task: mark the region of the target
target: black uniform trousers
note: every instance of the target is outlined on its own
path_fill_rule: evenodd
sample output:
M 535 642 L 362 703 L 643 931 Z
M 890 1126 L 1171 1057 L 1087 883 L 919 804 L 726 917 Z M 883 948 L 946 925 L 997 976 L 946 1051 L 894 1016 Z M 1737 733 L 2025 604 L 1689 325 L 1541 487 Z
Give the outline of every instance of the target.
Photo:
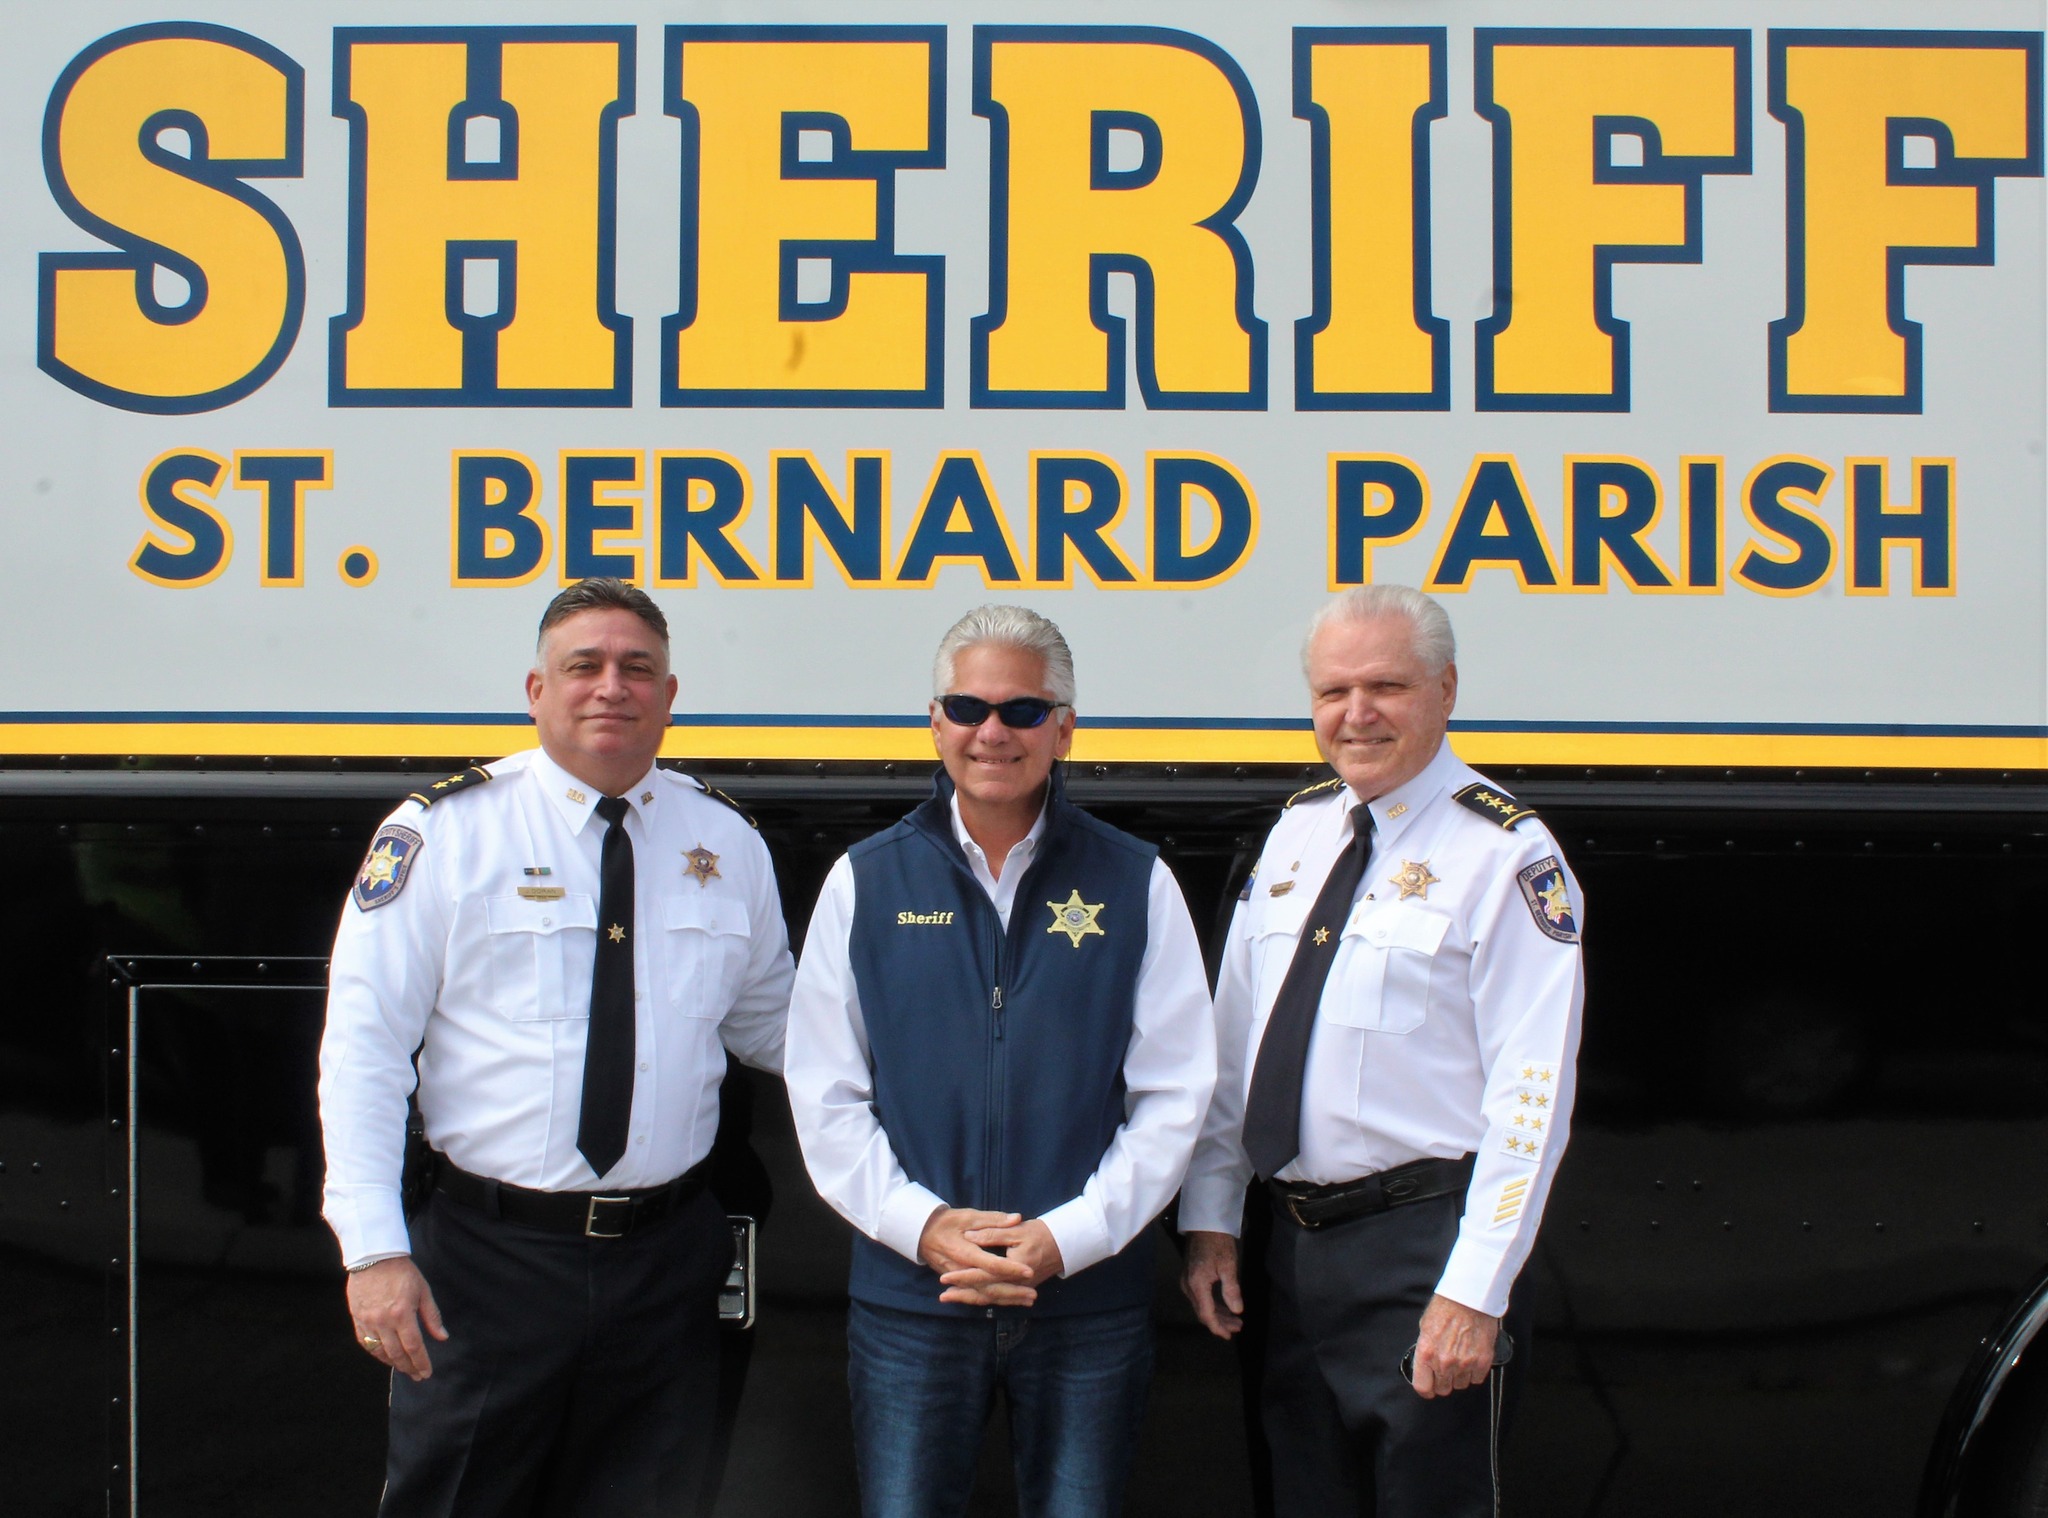
M 593 1239 L 506 1222 L 436 1192 L 412 1226 L 414 1256 L 441 1310 L 449 1340 L 428 1343 L 434 1371 L 424 1383 L 393 1375 L 384 1518 L 692 1518 L 708 1505 L 707 1478 L 719 1397 L 720 1349 L 717 1296 L 733 1256 L 724 1209 L 702 1190 L 687 1204 L 619 1239 Z
M 1464 1197 L 1451 1194 L 1315 1230 L 1304 1230 L 1274 1206 L 1266 1262 L 1272 1298 L 1263 1379 L 1264 1430 L 1270 1451 L 1275 1511 L 1281 1518 L 1358 1514 L 1368 1518 L 1489 1518 L 1497 1512 L 1497 1437 L 1510 1375 L 1520 1376 L 1520 1362 L 1496 1369 L 1487 1384 L 1433 1399 L 1422 1399 L 1399 1373 L 1458 1233 Z M 1507 1325 L 1521 1358 L 1528 1348 L 1525 1315 L 1511 1306 Z

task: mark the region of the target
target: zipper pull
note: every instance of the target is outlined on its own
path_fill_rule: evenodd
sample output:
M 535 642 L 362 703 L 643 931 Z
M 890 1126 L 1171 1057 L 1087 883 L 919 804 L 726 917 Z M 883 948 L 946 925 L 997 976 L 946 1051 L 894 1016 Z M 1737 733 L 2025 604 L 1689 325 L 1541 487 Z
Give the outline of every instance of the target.
M 991 1005 L 994 1016 L 994 1034 L 999 1040 L 1003 1035 L 1003 1002 L 1001 986 L 992 987 L 992 996 Z

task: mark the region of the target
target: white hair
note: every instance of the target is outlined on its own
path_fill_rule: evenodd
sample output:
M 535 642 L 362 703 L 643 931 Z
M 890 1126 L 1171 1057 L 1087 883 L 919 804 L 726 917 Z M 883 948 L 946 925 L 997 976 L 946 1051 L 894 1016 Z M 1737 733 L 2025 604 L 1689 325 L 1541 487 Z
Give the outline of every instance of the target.
M 1435 675 L 1456 660 L 1455 641 L 1449 617 L 1438 602 L 1411 587 L 1394 584 L 1371 584 L 1344 590 L 1320 607 L 1310 623 L 1302 647 L 1302 666 L 1307 673 L 1310 651 L 1320 630 L 1334 622 L 1362 622 L 1385 616 L 1402 616 L 1411 626 L 1413 651 Z
M 1075 698 L 1075 679 L 1071 649 L 1055 624 L 1028 608 L 1009 605 L 985 605 L 968 612 L 945 633 L 938 647 L 933 667 L 934 697 L 953 693 L 956 657 L 966 649 L 986 645 L 1015 649 L 1039 657 L 1043 666 L 1043 683 L 1055 702 L 1071 707 Z

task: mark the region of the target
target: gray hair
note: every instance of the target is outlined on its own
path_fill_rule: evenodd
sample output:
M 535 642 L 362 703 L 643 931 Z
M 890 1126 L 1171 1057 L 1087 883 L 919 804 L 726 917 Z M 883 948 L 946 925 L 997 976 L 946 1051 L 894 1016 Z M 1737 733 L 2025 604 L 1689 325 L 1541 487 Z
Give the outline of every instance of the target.
M 1307 673 L 1310 650 L 1318 633 L 1333 622 L 1361 622 L 1384 616 L 1398 616 L 1407 620 L 1413 633 L 1412 649 L 1434 675 L 1456 660 L 1455 641 L 1449 617 L 1438 602 L 1411 587 L 1394 584 L 1370 584 L 1345 590 L 1327 601 L 1313 616 L 1302 646 L 1302 666 Z
M 1038 657 L 1042 661 L 1045 687 L 1057 703 L 1071 707 L 1075 698 L 1075 680 L 1072 653 L 1056 624 L 1028 608 L 1009 605 L 985 605 L 968 612 L 945 633 L 938 646 L 933 669 L 934 698 L 952 693 L 956 659 L 965 649 L 986 645 L 1015 649 Z
M 538 627 L 537 648 L 544 644 L 549 630 L 569 617 L 589 610 L 623 610 L 639 618 L 658 639 L 665 654 L 671 645 L 665 616 L 651 597 L 635 586 L 616 578 L 592 577 L 573 582 L 554 597 L 544 612 Z

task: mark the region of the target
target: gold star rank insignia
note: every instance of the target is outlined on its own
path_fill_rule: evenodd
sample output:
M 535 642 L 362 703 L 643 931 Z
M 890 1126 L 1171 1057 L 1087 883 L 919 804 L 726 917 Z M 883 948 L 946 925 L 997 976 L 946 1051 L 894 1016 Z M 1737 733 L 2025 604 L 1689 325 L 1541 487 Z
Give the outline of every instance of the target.
M 1411 896 L 1419 896 L 1426 901 L 1428 887 L 1432 884 L 1441 883 L 1440 878 L 1432 874 L 1427 861 L 1417 862 L 1404 860 L 1400 871 L 1388 879 L 1400 889 L 1400 899 L 1405 900 Z
M 1105 930 L 1098 925 L 1097 918 L 1104 904 L 1086 904 L 1081 897 L 1076 888 L 1065 903 L 1048 901 L 1054 919 L 1047 929 L 1048 933 L 1064 933 L 1068 935 L 1072 946 L 1078 949 L 1083 937 L 1089 935 L 1106 936 Z
M 1329 928 L 1320 926 L 1315 931 L 1312 941 L 1317 947 L 1328 943 L 1330 936 Z
M 687 876 L 696 880 L 702 888 L 713 878 L 722 878 L 718 869 L 719 856 L 699 845 L 685 852 Z
M 615 943 L 624 942 L 626 935 L 625 929 L 621 925 L 613 924 L 608 930 L 609 940 Z

